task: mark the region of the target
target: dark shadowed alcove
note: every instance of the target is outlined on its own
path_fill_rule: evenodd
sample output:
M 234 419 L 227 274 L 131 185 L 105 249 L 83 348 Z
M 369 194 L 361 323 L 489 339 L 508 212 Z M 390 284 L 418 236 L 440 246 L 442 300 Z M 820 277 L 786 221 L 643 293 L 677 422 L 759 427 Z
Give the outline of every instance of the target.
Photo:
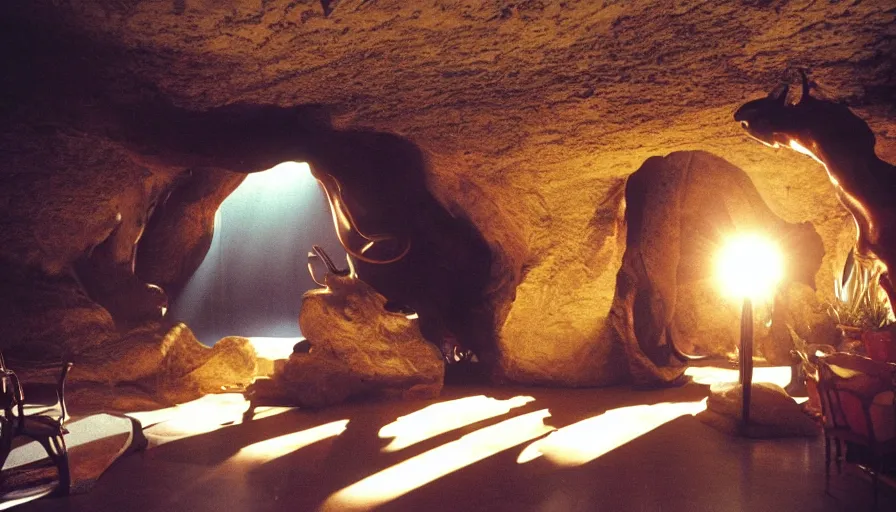
M 391 301 L 408 306 L 418 312 L 424 337 L 436 344 L 456 342 L 477 352 L 481 359 L 490 360 L 494 357 L 496 331 L 495 306 L 489 295 L 489 281 L 493 279 L 491 250 L 475 226 L 464 216 L 451 212 L 432 195 L 426 178 L 427 163 L 419 147 L 404 137 L 386 133 L 359 130 L 333 133 L 310 158 L 313 171 L 333 175 L 342 185 L 342 197 L 361 230 L 367 232 L 384 232 L 411 241 L 407 255 L 385 265 L 356 260 L 357 274 Z

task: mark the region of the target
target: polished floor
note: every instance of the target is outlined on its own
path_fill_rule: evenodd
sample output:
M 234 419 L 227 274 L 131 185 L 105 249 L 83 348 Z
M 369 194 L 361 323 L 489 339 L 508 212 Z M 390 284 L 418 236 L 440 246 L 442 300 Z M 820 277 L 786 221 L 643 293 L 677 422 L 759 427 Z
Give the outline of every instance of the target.
M 449 386 L 439 400 L 348 404 L 319 411 L 273 409 L 251 421 L 229 423 L 194 410 L 196 424 L 218 422 L 218 430 L 167 439 L 161 430 L 151 450 L 124 458 L 113 466 L 90 494 L 28 503 L 18 511 L 272 511 L 276 510 L 521 511 L 872 511 L 870 483 L 854 472 L 832 477 L 831 494 L 825 494 L 823 454 L 821 439 L 749 440 L 729 437 L 702 424 L 693 414 L 701 409 L 708 387 L 693 383 L 680 389 L 637 391 L 624 388 L 586 390 Z M 896 510 L 896 496 L 884 489 L 878 510 Z M 561 429 L 544 437 L 551 428 Z

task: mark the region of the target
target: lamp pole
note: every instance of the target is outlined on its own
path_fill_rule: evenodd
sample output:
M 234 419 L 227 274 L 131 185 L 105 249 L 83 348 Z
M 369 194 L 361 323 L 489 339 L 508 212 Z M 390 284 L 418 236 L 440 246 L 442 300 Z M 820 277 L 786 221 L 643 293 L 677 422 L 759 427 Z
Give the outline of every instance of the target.
M 743 302 L 741 319 L 740 352 L 739 356 L 740 360 L 740 368 L 739 381 L 742 386 L 742 421 L 744 425 L 749 423 L 753 370 L 753 330 L 752 303 L 750 298 L 745 296 Z

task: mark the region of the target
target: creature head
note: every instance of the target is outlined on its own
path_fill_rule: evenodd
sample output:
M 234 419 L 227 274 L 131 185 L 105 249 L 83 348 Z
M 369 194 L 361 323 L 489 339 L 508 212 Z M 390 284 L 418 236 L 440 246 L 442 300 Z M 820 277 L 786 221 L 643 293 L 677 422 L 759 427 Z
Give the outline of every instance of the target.
M 799 101 L 794 104 L 787 104 L 788 87 L 782 84 L 766 97 L 746 103 L 735 112 L 734 117 L 752 138 L 772 147 L 784 146 L 808 155 L 820 161 L 818 151 L 823 150 L 828 153 L 843 152 L 873 154 L 874 136 L 866 123 L 853 113 L 843 104 L 812 97 L 810 93 L 810 84 L 805 72 L 801 72 L 801 93 Z
M 739 108 L 734 115 L 735 120 L 740 122 L 749 135 L 759 141 L 769 146 L 776 147 L 789 144 L 788 138 L 783 132 L 791 128 L 792 123 L 790 111 L 792 107 L 787 105 L 788 86 L 777 88 L 764 98 L 748 102 Z

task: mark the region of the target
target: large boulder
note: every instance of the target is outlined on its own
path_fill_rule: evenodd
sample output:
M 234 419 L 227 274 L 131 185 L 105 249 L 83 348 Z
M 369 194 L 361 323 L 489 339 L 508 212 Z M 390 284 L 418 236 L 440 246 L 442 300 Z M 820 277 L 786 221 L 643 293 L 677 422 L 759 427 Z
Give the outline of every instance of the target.
M 797 403 L 779 385 L 768 383 L 753 383 L 752 388 L 750 408 L 750 424 L 745 427 L 741 425 L 743 409 L 742 405 L 743 385 L 734 383 L 720 383 L 712 386 L 706 410 L 696 415 L 700 420 L 722 431 L 733 434 L 738 433 L 750 437 L 764 438 L 806 436 L 816 436 L 821 432 L 820 425 L 808 417 Z
M 785 283 L 802 282 L 812 286 L 824 254 L 823 242 L 810 223 L 788 223 L 771 211 L 746 173 L 724 160 L 706 152 L 684 151 L 648 159 L 629 179 L 626 186 L 626 248 L 618 278 L 612 317 L 616 335 L 625 348 L 633 380 L 639 384 L 670 382 L 680 377 L 684 370 L 682 352 L 710 355 L 724 355 L 734 350 L 739 338 L 741 303 L 726 297 L 720 288 L 715 271 L 717 254 L 728 237 L 743 233 L 759 233 L 777 242 L 786 259 Z M 757 318 L 766 314 L 762 304 L 757 304 Z
M 116 338 L 109 338 L 101 345 L 66 358 L 75 363 L 68 379 L 69 385 L 79 394 L 90 397 L 91 407 L 109 406 L 118 409 L 119 395 L 126 401 L 130 401 L 135 389 L 141 390 L 162 404 L 182 403 L 206 394 L 248 386 L 255 378 L 257 369 L 255 351 L 248 339 L 235 337 L 224 338 L 211 348 L 200 343 L 185 324 L 179 323 L 166 332 L 159 325 L 149 324 L 131 330 Z M 15 368 L 24 381 L 48 381 L 56 378 L 57 370 L 42 364 L 41 369 L 33 369 L 26 364 Z M 92 386 L 111 392 L 91 392 Z M 121 388 L 121 393 L 114 392 L 114 388 Z
M 423 338 L 416 319 L 409 318 L 406 313 L 387 311 L 385 298 L 364 282 L 351 275 L 341 276 L 330 273 L 326 278 L 326 288 L 309 291 L 304 295 L 299 324 L 312 349 L 306 353 L 295 353 L 274 373 L 273 384 L 276 388 L 264 392 L 280 395 L 290 402 L 305 406 L 318 407 L 334 404 L 355 396 L 374 397 L 431 398 L 439 395 L 444 382 L 444 363 L 440 351 Z
M 112 340 L 117 336 L 115 323 L 109 312 L 89 298 L 73 274 L 49 275 L 38 269 L 32 269 L 7 261 L 0 265 L 0 309 L 3 319 L 0 323 L 0 347 L 6 356 L 15 355 L 25 359 L 58 359 L 91 350 Z

